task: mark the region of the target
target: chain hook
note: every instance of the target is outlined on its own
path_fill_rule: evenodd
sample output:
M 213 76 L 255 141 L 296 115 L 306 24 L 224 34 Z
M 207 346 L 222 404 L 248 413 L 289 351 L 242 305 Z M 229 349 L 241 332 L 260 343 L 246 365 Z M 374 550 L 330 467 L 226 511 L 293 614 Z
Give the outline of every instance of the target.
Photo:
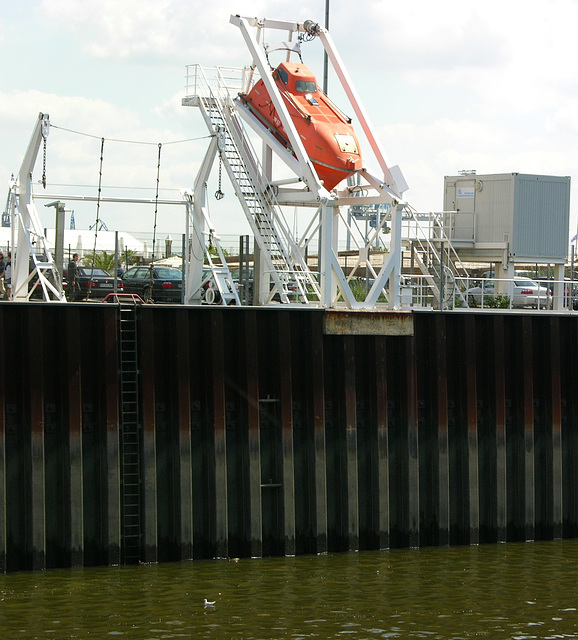
M 220 155 L 219 157 L 219 166 L 218 185 L 218 189 L 215 193 L 215 196 L 216 200 L 220 200 L 224 198 L 224 194 L 221 187 L 222 187 L 222 159 Z

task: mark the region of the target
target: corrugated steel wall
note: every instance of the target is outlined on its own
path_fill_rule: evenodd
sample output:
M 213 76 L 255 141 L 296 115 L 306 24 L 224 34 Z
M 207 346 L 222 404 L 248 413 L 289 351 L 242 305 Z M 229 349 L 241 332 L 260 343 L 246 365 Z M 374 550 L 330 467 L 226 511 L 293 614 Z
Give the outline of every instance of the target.
M 573 537 L 577 535 L 578 397 L 574 362 L 578 349 L 578 325 L 575 317 L 544 314 L 414 313 L 414 336 L 325 335 L 322 310 L 182 308 L 145 306 L 137 309 L 138 369 L 140 373 L 141 561 L 167 561 L 185 558 L 232 557 Z M 0 395 L 0 568 L 4 570 L 123 563 L 123 454 L 120 437 L 123 402 L 119 392 L 120 346 L 116 305 L 1 304 L 0 313 L 1 390 Z
M 568 253 L 568 239 L 570 200 L 570 179 L 566 178 L 518 174 L 515 178 L 515 201 L 512 250 L 515 255 L 542 258 L 557 257 L 565 260 Z

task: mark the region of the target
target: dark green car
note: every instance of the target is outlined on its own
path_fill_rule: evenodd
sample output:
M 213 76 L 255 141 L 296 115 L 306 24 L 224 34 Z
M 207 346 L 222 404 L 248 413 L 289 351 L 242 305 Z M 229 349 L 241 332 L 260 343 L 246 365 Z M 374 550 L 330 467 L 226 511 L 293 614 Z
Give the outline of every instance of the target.
M 182 285 L 183 279 L 181 270 L 176 268 L 166 267 L 136 266 L 127 270 L 122 279 L 124 293 L 134 293 L 139 295 L 145 302 L 166 303 L 182 303 Z

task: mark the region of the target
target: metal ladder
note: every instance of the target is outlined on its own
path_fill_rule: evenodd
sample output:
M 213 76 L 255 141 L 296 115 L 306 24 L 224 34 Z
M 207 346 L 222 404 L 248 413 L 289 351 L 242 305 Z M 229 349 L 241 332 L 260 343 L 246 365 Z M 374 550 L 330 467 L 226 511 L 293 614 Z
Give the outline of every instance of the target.
M 121 426 L 120 436 L 122 493 L 121 498 L 121 526 L 122 530 L 121 559 L 122 564 L 137 564 L 141 557 L 141 475 L 140 452 L 140 426 L 138 400 L 138 378 L 139 374 L 137 356 L 136 303 L 121 303 L 119 305 L 120 382 Z
M 199 91 L 198 104 L 208 127 L 220 137 L 220 151 L 226 169 L 258 243 L 262 251 L 267 257 L 271 277 L 275 285 L 270 294 L 270 299 L 278 292 L 283 302 L 289 302 L 289 296 L 295 294 L 301 302 L 320 300 L 321 297 L 317 281 L 309 269 L 299 247 L 292 239 L 269 185 L 263 183 L 263 177 L 252 149 L 233 106 L 233 102 L 224 86 L 219 86 L 218 90 L 225 93 L 225 97 L 217 98 L 207 83 L 203 91 Z

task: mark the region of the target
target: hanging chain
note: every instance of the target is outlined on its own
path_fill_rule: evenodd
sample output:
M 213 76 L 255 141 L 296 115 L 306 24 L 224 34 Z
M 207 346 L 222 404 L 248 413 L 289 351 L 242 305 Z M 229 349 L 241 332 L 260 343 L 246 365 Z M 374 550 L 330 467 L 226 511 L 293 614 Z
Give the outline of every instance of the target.
M 46 165 L 47 145 L 47 141 L 45 136 L 43 139 L 43 164 L 42 181 L 42 185 L 45 190 L 46 187 Z
M 218 189 L 215 194 L 215 199 L 219 200 L 223 199 L 224 195 L 222 191 L 222 159 L 220 155 L 219 157 L 219 164 L 218 185 Z

